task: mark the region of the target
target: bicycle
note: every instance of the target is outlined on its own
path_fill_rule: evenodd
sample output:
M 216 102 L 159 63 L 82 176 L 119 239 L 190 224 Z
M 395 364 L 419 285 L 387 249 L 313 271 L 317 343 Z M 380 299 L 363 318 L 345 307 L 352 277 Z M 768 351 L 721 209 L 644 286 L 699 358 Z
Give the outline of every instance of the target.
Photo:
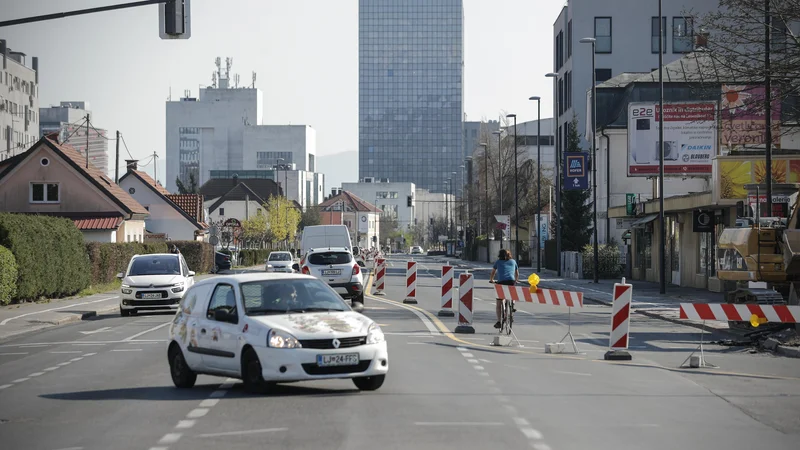
M 499 333 L 508 335 L 512 334 L 513 322 L 513 314 L 515 310 L 513 302 L 510 298 L 502 299 L 500 323 L 501 325 Z M 490 281 L 490 283 L 495 284 L 498 282 L 496 281 Z M 495 300 L 501 300 L 500 298 Z

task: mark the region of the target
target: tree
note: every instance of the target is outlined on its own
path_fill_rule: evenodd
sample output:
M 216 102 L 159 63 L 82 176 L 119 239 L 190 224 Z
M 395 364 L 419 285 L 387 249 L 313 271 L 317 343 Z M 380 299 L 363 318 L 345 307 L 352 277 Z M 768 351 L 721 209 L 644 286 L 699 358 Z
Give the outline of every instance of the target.
M 321 224 L 321 217 L 320 212 L 318 207 L 314 206 L 308 206 L 305 212 L 302 213 L 300 222 L 299 223 L 299 229 L 301 230 L 305 228 L 305 227 L 319 225 Z
M 269 223 L 268 223 L 266 214 L 257 214 L 241 222 L 242 226 L 242 230 L 241 239 L 244 243 L 243 247 L 255 247 L 262 248 L 269 238 Z
M 554 226 L 560 227 L 562 239 L 562 251 L 581 251 L 590 241 L 593 231 L 593 204 L 591 200 L 591 190 L 563 190 L 562 194 L 561 215 L 560 221 L 557 217 Z M 577 117 L 573 116 L 568 132 L 565 152 L 580 152 L 580 140 L 577 130 L 578 126 Z
M 277 241 L 292 241 L 296 235 L 301 218 L 301 214 L 293 204 L 284 197 L 278 196 L 272 196 L 264 206 L 268 214 L 269 231 L 271 238 Z
M 189 172 L 189 176 L 188 185 L 184 185 L 180 178 L 176 176 L 176 184 L 178 188 L 180 194 L 195 194 L 199 193 L 199 189 L 196 176 L 194 172 Z
M 394 215 L 384 213 L 380 216 L 379 227 L 379 234 L 382 239 L 391 239 L 399 236 L 399 223 L 396 217 L 392 216 Z

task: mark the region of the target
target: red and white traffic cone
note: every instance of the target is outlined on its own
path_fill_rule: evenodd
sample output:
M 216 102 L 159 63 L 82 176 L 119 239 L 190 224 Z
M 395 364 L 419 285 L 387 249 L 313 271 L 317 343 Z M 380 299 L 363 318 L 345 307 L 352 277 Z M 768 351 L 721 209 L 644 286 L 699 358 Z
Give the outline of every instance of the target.
M 417 267 L 417 263 L 414 261 L 408 261 L 407 264 L 406 281 L 407 289 L 407 293 L 406 297 L 403 302 L 405 304 L 417 304 L 416 295 Z
M 453 296 L 453 266 L 446 265 L 442 266 L 441 275 L 441 308 L 437 315 L 440 317 L 454 317 L 455 314 L 452 308 Z
M 611 331 L 609 339 L 609 349 L 604 356 L 604 360 L 630 360 L 633 358 L 628 351 L 629 339 L 630 312 L 632 297 L 632 285 L 625 283 L 625 278 L 622 278 L 621 282 L 614 285 L 612 310 Z
M 386 265 L 385 260 L 386 259 L 378 258 L 376 260 L 377 267 L 376 274 L 376 290 L 373 295 L 380 296 L 384 296 L 385 282 Z
M 458 324 L 454 331 L 455 333 L 468 334 L 474 334 L 475 330 L 472 324 L 473 322 L 473 275 L 468 273 L 461 273 L 459 280 L 459 294 L 458 317 Z

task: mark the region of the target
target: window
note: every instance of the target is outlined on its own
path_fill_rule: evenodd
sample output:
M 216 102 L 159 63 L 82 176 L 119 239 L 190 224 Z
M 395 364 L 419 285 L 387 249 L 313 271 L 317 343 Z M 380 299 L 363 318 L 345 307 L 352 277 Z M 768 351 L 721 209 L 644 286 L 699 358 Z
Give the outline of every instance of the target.
M 184 258 L 183 257 L 179 257 L 182 271 L 184 277 L 188 277 L 189 275 L 189 269 L 187 264 Z
M 561 116 L 565 110 L 564 105 L 564 90 L 563 79 L 559 79 L 558 82 L 558 101 L 559 105 L 558 110 L 559 116 Z
M 775 52 L 785 52 L 787 47 L 787 42 L 788 28 L 786 22 L 779 18 L 773 17 L 771 21 L 772 31 L 772 45 L 771 50 Z
M 398 192 L 389 192 L 389 197 L 387 198 L 393 199 L 397 199 L 398 197 Z
M 596 69 L 595 70 L 595 74 L 596 80 L 598 84 L 606 81 L 612 78 L 611 69 L 604 69 L 598 68 Z
M 227 284 L 220 284 L 215 287 L 207 312 L 207 318 L 213 320 L 216 310 L 223 310 L 231 314 L 236 314 L 237 310 L 234 290 L 232 286 Z
M 308 157 L 309 161 L 308 162 L 308 171 L 310 172 L 314 172 L 316 171 L 315 162 L 315 155 L 313 155 L 309 154 Z
M 659 22 L 658 17 L 652 17 L 651 22 L 651 53 L 658 53 L 659 39 Z M 662 17 L 661 23 L 662 29 L 663 45 L 662 52 L 666 54 L 666 40 L 667 36 L 666 27 L 666 17 Z
M 673 17 L 673 53 L 688 53 L 692 51 L 694 46 L 693 43 L 693 18 L 689 17 Z
M 595 29 L 595 40 L 596 38 L 595 49 L 596 53 L 612 53 L 612 17 L 595 17 L 595 21 L 594 25 Z
M 60 199 L 59 194 L 59 183 L 31 183 L 30 188 L 30 203 L 58 203 Z
M 572 20 L 569 20 L 567 28 L 567 48 L 566 46 L 567 54 L 567 60 L 571 57 L 572 51 Z
M 221 216 L 225 216 L 225 209 L 223 208 L 219 208 L 219 215 Z
M 565 109 L 568 109 L 572 107 L 572 89 L 571 91 L 572 83 L 572 75 L 570 70 L 565 73 Z

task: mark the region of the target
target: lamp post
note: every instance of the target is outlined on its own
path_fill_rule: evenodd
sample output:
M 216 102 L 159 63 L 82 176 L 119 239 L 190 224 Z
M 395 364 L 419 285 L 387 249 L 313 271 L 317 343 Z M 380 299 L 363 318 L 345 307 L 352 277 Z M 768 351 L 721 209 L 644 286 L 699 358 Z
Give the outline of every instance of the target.
M 561 197 L 562 177 L 561 172 L 562 168 L 561 161 L 561 136 L 558 125 L 560 116 L 559 111 L 558 82 L 561 77 L 558 73 L 547 73 L 545 77 L 553 78 L 554 82 L 554 121 L 553 130 L 556 138 L 555 142 L 556 146 L 556 208 L 557 226 L 554 227 L 556 235 L 557 277 L 562 277 L 561 254 L 562 243 L 561 220 Z
M 537 273 L 541 272 L 541 250 L 540 246 L 542 241 L 540 236 L 541 232 L 540 220 L 541 216 L 541 147 L 540 143 L 541 127 L 541 98 L 538 96 L 533 96 L 528 99 L 537 102 L 537 210 L 536 223 L 537 229 L 536 233 L 537 263 Z
M 592 167 L 593 195 L 593 232 L 594 236 L 593 241 L 593 256 L 594 260 L 593 269 L 593 282 L 598 283 L 599 258 L 598 251 L 597 209 L 596 154 L 596 140 L 595 136 L 596 128 L 596 108 L 597 104 L 596 95 L 595 51 L 596 45 L 596 38 L 582 38 L 579 43 L 591 44 L 592 54 L 592 146 L 591 163 Z
M 499 163 L 498 172 L 499 201 L 499 214 L 502 215 L 503 213 L 503 193 L 502 170 L 502 160 L 501 143 L 501 139 L 502 131 L 495 131 L 492 133 L 498 137 L 498 159 Z M 501 236 L 501 248 L 503 240 Z
M 517 147 L 518 143 L 517 134 L 517 118 L 516 114 L 508 114 L 507 118 L 514 118 L 514 186 L 515 218 L 515 238 L 514 253 L 518 259 L 519 257 L 519 218 L 518 185 L 518 174 Z
M 454 230 L 453 229 L 456 221 L 455 212 L 456 199 L 454 193 L 457 193 L 457 189 L 454 185 L 457 178 L 457 172 L 453 171 L 451 174 L 450 192 L 451 198 L 451 220 L 448 224 L 448 235 L 453 234 Z
M 473 196 L 472 194 L 473 190 L 469 188 L 472 186 L 473 168 L 472 161 L 473 157 L 468 155 L 465 159 L 466 175 L 464 191 L 467 198 L 466 205 L 466 219 L 467 225 L 464 231 L 465 245 L 467 241 L 467 231 L 470 227 L 471 222 L 472 218 L 471 213 L 471 200 Z
M 659 44 L 659 112 L 662 118 L 659 123 L 659 216 L 661 245 L 659 247 L 659 290 L 661 295 L 666 293 L 665 273 L 666 257 L 665 259 L 666 245 L 666 237 L 664 215 L 664 174 L 663 113 L 664 93 L 663 76 L 663 52 L 664 54 L 662 11 L 662 1 L 658 0 Z M 767 198 L 768 206 L 771 206 L 771 189 L 768 184 L 768 193 Z M 767 164 L 767 176 L 770 176 L 771 165 Z M 769 147 L 767 150 L 767 158 L 770 158 Z M 767 92 L 769 92 L 769 85 L 767 85 Z M 766 115 L 770 117 L 769 110 Z M 767 9 L 770 3 L 767 1 Z M 767 130 L 771 129 L 768 124 Z M 767 137 L 769 141 L 769 133 Z
M 461 240 L 461 233 L 465 234 L 464 235 L 464 245 L 466 242 L 466 228 L 464 225 L 464 206 L 466 194 L 466 175 L 465 171 L 466 167 L 466 159 L 464 164 L 460 165 L 461 172 L 462 178 L 461 189 L 459 190 L 460 194 L 461 192 L 460 199 L 457 204 L 458 212 L 457 218 L 461 228 L 460 232 L 459 232 L 457 223 L 456 232 L 457 240 Z
M 488 182 L 488 144 L 486 143 L 479 144 L 483 147 L 484 153 L 484 161 L 485 183 L 484 189 L 485 193 L 484 206 L 483 211 L 486 235 L 487 262 L 490 262 L 489 245 L 489 205 Z

